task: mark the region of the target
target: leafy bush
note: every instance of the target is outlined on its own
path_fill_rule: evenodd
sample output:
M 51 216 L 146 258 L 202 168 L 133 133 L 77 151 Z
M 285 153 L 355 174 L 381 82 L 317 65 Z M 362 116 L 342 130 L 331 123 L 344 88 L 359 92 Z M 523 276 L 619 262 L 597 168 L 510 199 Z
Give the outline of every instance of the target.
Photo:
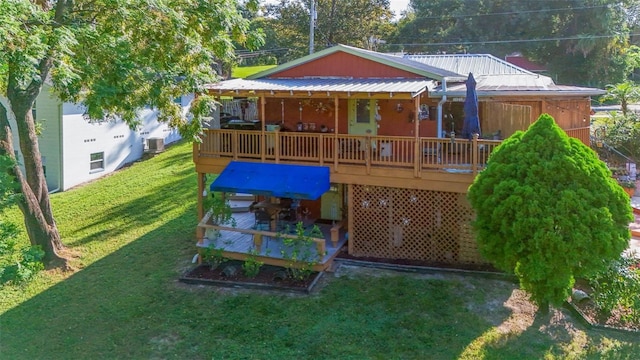
M 5 284 L 9 283 L 16 284 L 20 284 L 26 282 L 32 278 L 39 272 L 44 269 L 43 261 L 44 255 L 44 251 L 38 246 L 33 246 L 20 250 L 17 249 L 17 243 L 16 239 L 19 232 L 18 228 L 15 224 L 4 222 L 0 220 L 0 260 L 0 284 Z
M 640 322 L 640 259 L 630 256 L 609 262 L 604 270 L 599 272 L 589 279 L 590 284 L 593 290 L 592 298 L 598 308 L 604 315 L 609 316 L 616 309 L 622 309 L 622 320 L 629 322 L 636 323 Z
M 260 268 L 264 265 L 264 262 L 258 261 L 256 255 L 258 251 L 254 251 L 250 252 L 249 256 L 245 260 L 242 266 L 245 275 L 250 278 L 255 278 L 258 274 L 260 272 Z
M 325 254 L 317 254 L 314 250 L 316 246 L 312 238 L 315 237 L 323 238 L 322 233 L 315 224 L 308 236 L 305 232 L 304 226 L 302 222 L 298 222 L 295 230 L 296 238 L 283 238 L 282 241 L 286 248 L 281 251 L 282 257 L 287 260 L 287 272 L 290 277 L 297 280 L 303 280 L 309 277 L 313 272 L 313 266 L 318 263 L 318 257 Z
M 203 249 L 201 254 L 203 262 L 204 262 L 210 265 L 213 270 L 218 267 L 229 259 L 223 256 L 223 248 L 217 248 L 212 245 Z
M 212 219 L 213 224 L 220 225 L 225 225 L 230 224 L 233 228 L 237 225 L 228 199 L 224 199 L 220 196 L 216 196 L 216 193 L 211 193 L 211 195 L 205 198 L 203 202 L 203 206 L 205 211 L 210 211 L 212 216 L 211 221 Z

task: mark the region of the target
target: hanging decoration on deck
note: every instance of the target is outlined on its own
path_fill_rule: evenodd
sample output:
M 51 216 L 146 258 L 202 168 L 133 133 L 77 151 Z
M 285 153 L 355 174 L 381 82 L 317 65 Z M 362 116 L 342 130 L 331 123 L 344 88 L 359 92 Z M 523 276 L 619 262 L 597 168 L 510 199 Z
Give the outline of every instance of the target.
M 334 107 L 332 103 L 324 101 L 312 99 L 307 99 L 300 102 L 301 106 L 306 106 L 318 113 L 323 114 L 327 114 L 332 117 Z

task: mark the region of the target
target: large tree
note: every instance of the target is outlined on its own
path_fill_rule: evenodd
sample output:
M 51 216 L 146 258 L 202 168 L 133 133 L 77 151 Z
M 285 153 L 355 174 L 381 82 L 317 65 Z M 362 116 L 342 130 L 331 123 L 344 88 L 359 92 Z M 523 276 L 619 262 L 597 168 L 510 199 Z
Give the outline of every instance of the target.
M 67 266 L 64 250 L 50 204 L 34 122 L 31 109 L 45 82 L 49 82 L 60 100 L 83 103 L 90 119 L 121 119 L 133 127 L 138 124 L 137 113 L 144 105 L 159 109 L 159 119 L 179 129 L 185 137 L 194 138 L 201 132 L 201 118 L 209 112 L 206 95 L 192 106 L 192 120 L 188 121 L 173 100 L 178 96 L 189 93 L 201 94 L 205 83 L 217 80 L 211 65 L 217 61 L 227 61 L 234 56 L 234 41 L 252 46 L 261 44 L 261 34 L 249 32 L 249 23 L 239 13 L 237 0 L 216 0 L 206 1 L 183 0 L 0 0 L 0 156 L 14 157 L 14 149 L 19 148 L 23 156 L 24 173 L 17 164 L 12 170 L 20 185 L 21 196 L 17 204 L 22 211 L 31 243 L 42 247 L 51 266 Z M 258 5 L 256 0 L 249 0 L 245 5 L 254 7 Z M 10 119 L 15 120 L 16 128 L 11 128 Z M 19 140 L 14 144 L 14 132 Z
M 468 197 L 477 215 L 474 225 L 481 253 L 499 269 L 517 275 L 522 288 L 531 294 L 533 300 L 538 303 L 543 311 L 548 308 L 549 303 L 556 304 L 566 299 L 576 277 L 585 277 L 603 268 L 609 260 L 617 259 L 628 245 L 630 236 L 628 225 L 632 218 L 629 197 L 611 176 L 611 172 L 590 148 L 565 134 L 548 114 L 544 114 L 525 132 L 518 132 L 503 142 L 492 154 L 485 170 L 481 172 L 469 189 Z
M 400 25 L 398 33 L 392 40 L 397 46 L 389 49 L 401 48 L 410 52 L 447 52 L 488 53 L 501 58 L 513 52 L 519 52 L 545 65 L 560 83 L 598 86 L 623 80 L 625 73 L 625 56 L 630 40 L 630 30 L 638 21 L 633 11 L 638 6 L 636 0 L 579 0 L 529 1 L 499 0 L 488 1 L 466 0 L 435 0 L 427 1 L 411 0 L 410 4 L 413 11 Z
M 376 45 L 376 39 L 383 39 L 392 32 L 393 26 L 391 22 L 392 16 L 388 0 L 316 0 L 316 8 L 317 18 L 314 30 L 314 47 L 316 51 L 339 44 L 343 44 L 365 48 L 371 48 Z M 309 54 L 310 19 L 310 8 L 311 0 L 296 0 L 288 1 L 282 0 L 278 3 L 267 5 L 265 9 L 265 17 L 260 20 L 260 24 L 265 30 L 267 37 L 268 48 L 273 49 L 281 62 L 291 60 Z

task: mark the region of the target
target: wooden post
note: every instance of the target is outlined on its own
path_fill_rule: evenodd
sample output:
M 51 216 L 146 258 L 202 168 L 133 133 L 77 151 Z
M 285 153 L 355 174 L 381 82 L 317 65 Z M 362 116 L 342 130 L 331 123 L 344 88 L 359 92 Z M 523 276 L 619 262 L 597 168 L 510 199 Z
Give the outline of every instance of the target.
M 338 95 L 334 95 L 334 110 L 335 108 L 334 115 L 334 170 L 336 173 L 338 168 L 339 146 L 338 134 L 339 108 L 339 100 Z
M 202 173 L 197 173 L 198 182 L 197 205 L 197 214 L 198 218 L 197 221 L 200 222 L 204 216 L 204 197 L 203 195 L 206 189 L 205 190 L 206 181 L 205 183 L 206 174 Z M 201 242 L 204 235 L 204 231 L 201 227 L 196 227 L 196 237 L 198 240 L 198 242 Z
M 261 233 L 257 233 L 253 235 L 254 246 L 256 250 L 257 250 L 259 254 L 261 250 L 262 240 L 262 235 Z
M 414 99 L 414 137 L 415 141 L 414 148 L 414 176 L 419 178 L 420 162 L 421 156 L 421 152 L 419 148 L 420 147 L 419 128 L 419 122 L 420 100 L 420 96 L 416 96 Z
M 353 184 L 347 184 L 347 198 L 348 196 L 347 204 L 349 204 L 347 214 L 347 231 L 348 237 L 347 241 L 348 245 L 348 254 L 353 254 L 354 248 L 353 242 L 354 242 L 352 230 L 353 230 L 353 214 L 354 212 L 353 207 L 357 205 L 354 203 L 353 190 Z
M 280 133 L 279 129 L 274 132 L 274 138 L 275 136 L 274 143 L 274 149 L 275 163 L 279 163 L 280 161 L 280 152 L 281 154 L 280 148 L 281 144 Z
M 237 131 L 233 131 L 231 132 L 232 142 L 231 140 L 232 146 L 233 158 L 234 160 L 238 160 L 238 154 L 240 146 L 239 145 L 238 133 Z
M 319 163 L 320 165 L 324 165 L 325 151 L 325 147 L 324 140 L 325 142 L 324 134 L 320 132 L 318 141 Z
M 194 141 L 193 143 L 192 158 L 193 161 L 196 165 L 198 162 L 198 160 L 200 156 L 200 144 Z
M 371 154 L 373 150 L 371 144 L 371 136 L 366 134 L 365 139 L 364 147 L 365 151 L 365 157 L 366 173 L 369 174 L 371 173 Z
M 260 143 L 261 151 L 261 161 L 265 163 L 266 157 L 266 135 L 265 128 L 266 130 L 265 109 L 265 103 L 266 99 L 263 95 L 258 99 L 260 100 L 261 118 L 261 145 Z
M 477 176 L 478 169 L 479 151 L 478 146 L 478 142 L 479 134 L 475 133 L 474 135 L 473 133 L 472 146 L 472 160 L 471 158 L 472 166 L 472 173 Z

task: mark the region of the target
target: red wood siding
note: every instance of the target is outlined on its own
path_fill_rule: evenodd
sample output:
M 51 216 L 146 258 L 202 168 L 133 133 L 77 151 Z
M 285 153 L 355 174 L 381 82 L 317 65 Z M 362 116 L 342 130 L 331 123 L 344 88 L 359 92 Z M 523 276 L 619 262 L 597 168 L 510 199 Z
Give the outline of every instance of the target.
M 352 77 L 357 78 L 423 78 L 423 77 L 413 73 L 395 68 L 366 59 L 342 52 L 338 52 L 326 56 L 300 65 L 269 76 L 269 78 L 294 78 L 314 76 Z

